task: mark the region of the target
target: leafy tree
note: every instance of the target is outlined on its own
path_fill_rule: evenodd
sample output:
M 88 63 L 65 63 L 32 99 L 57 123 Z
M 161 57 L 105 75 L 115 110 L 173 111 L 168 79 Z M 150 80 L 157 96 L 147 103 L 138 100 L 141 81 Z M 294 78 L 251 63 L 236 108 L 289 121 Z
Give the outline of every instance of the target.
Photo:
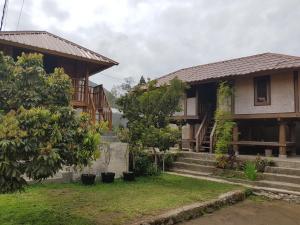
M 146 85 L 146 89 L 138 85 L 117 100 L 117 104 L 125 117 L 128 121 L 127 125 L 128 129 L 128 133 L 126 137 L 131 153 L 134 153 L 146 147 L 159 148 L 162 152 L 168 149 L 177 142 L 180 136 L 178 131 L 169 127 L 171 117 L 175 112 L 180 110 L 179 101 L 184 92 L 185 86 L 180 80 L 175 79 L 170 82 L 170 85 L 164 85 L 158 88 L 155 81 L 148 82 Z
M 70 102 L 72 89 L 71 81 L 62 69 L 55 69 L 52 74 L 47 74 L 44 69 L 42 55 L 38 54 L 22 54 L 16 62 L 10 57 L 4 56 L 1 52 L 0 57 L 0 107 L 1 111 L 0 116 L 0 193 L 14 192 L 23 189 L 26 184 L 25 176 L 37 180 L 44 179 L 54 175 L 64 166 L 84 166 L 97 157 L 101 126 L 97 124 L 95 125 L 90 124 L 90 119 L 87 114 L 77 115 L 75 110 L 70 106 Z

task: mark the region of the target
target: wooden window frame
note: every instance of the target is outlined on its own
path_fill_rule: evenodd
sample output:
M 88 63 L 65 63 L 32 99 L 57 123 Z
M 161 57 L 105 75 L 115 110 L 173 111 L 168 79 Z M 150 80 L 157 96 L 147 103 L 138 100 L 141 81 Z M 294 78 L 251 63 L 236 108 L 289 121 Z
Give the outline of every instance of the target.
M 271 105 L 271 79 L 269 75 L 265 75 L 267 76 L 263 76 L 255 77 L 253 81 L 254 85 L 254 106 L 264 106 Z M 267 87 L 266 85 L 267 91 L 267 97 L 266 101 L 262 102 L 257 101 L 257 84 L 259 80 L 263 80 L 263 79 L 267 80 Z

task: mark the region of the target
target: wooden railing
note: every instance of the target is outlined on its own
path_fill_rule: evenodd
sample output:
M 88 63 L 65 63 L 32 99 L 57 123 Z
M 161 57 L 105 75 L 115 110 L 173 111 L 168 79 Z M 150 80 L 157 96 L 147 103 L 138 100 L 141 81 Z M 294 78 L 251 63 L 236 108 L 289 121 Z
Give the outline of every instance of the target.
M 85 79 L 76 79 L 72 78 L 73 92 L 72 99 L 72 103 L 75 108 L 80 108 L 87 112 L 91 115 L 91 119 L 95 122 L 96 121 L 108 121 L 110 130 L 112 126 L 112 112 L 107 98 L 102 85 L 100 85 L 93 87 L 89 86 Z
M 195 137 L 196 141 L 196 151 L 198 152 L 199 150 L 205 135 L 208 127 L 209 121 L 209 115 L 208 111 L 207 111 L 203 119 L 197 132 Z

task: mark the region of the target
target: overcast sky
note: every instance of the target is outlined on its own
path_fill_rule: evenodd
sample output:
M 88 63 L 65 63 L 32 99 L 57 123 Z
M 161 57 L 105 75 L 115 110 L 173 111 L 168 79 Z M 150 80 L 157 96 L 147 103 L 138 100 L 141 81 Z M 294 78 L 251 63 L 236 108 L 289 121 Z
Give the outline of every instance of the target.
M 181 68 L 227 59 L 266 52 L 275 52 L 296 55 L 300 56 L 300 0 L 202 0 L 126 0 L 122 1 L 112 0 L 24 0 L 24 5 L 18 30 L 46 30 L 71 40 L 111 58 L 121 64 L 95 75 L 91 79 L 98 83 L 103 83 L 107 89 L 122 82 L 125 77 L 133 76 L 137 81 L 142 74 L 146 77 L 155 78 Z M 19 13 L 23 0 L 10 0 L 4 30 L 16 30 Z M 1 0 L 1 10 L 4 0 Z

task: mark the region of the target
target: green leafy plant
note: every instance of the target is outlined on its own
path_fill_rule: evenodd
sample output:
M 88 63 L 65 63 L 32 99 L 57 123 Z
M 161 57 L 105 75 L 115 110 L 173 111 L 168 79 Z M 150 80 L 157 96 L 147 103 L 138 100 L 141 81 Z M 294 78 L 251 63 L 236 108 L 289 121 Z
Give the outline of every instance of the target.
M 248 177 L 248 179 L 253 181 L 257 179 L 257 171 L 255 163 L 253 162 L 247 161 L 249 162 L 246 162 L 244 169 L 244 173 L 246 177 L 247 179 Z
M 230 162 L 223 154 L 227 154 L 232 141 L 232 130 L 235 125 L 235 123 L 232 119 L 231 113 L 229 109 L 231 108 L 230 102 L 233 92 L 231 87 L 226 81 L 219 83 L 217 92 L 217 96 L 218 102 L 217 109 L 215 113 L 216 131 L 216 145 L 215 150 L 216 156 L 217 166 L 221 168 L 226 168 Z
M 129 143 L 129 150 L 134 159 L 138 151 L 151 148 L 155 157 L 155 165 L 157 169 L 157 152 L 153 149 L 157 148 L 164 152 L 172 146 L 179 142 L 180 136 L 180 131 L 177 129 L 173 129 L 169 126 L 171 118 L 175 112 L 180 110 L 179 103 L 180 98 L 182 97 L 186 86 L 179 79 L 173 79 L 169 85 L 163 85 L 157 88 L 156 81 L 151 81 L 144 85 L 143 86 L 139 85 L 127 92 L 117 100 L 117 104 L 120 110 L 128 121 L 127 125 L 126 134 L 121 134 L 122 138 L 128 140 L 125 142 Z M 134 166 L 136 160 L 134 160 Z
M 77 115 L 75 111 L 70 105 L 72 89 L 71 81 L 62 69 L 55 69 L 52 74 L 47 74 L 43 67 L 43 58 L 41 54 L 23 54 L 15 62 L 11 57 L 7 57 L 0 53 L 0 106 L 1 110 L 0 119 L 0 193 L 14 192 L 23 189 L 26 184 L 25 176 L 37 180 L 44 179 L 54 175 L 64 166 L 86 166 L 91 161 L 95 159 L 99 156 L 98 146 L 100 141 L 100 131 L 104 126 L 99 124 L 94 125 L 90 123 L 90 119 L 87 114 Z

